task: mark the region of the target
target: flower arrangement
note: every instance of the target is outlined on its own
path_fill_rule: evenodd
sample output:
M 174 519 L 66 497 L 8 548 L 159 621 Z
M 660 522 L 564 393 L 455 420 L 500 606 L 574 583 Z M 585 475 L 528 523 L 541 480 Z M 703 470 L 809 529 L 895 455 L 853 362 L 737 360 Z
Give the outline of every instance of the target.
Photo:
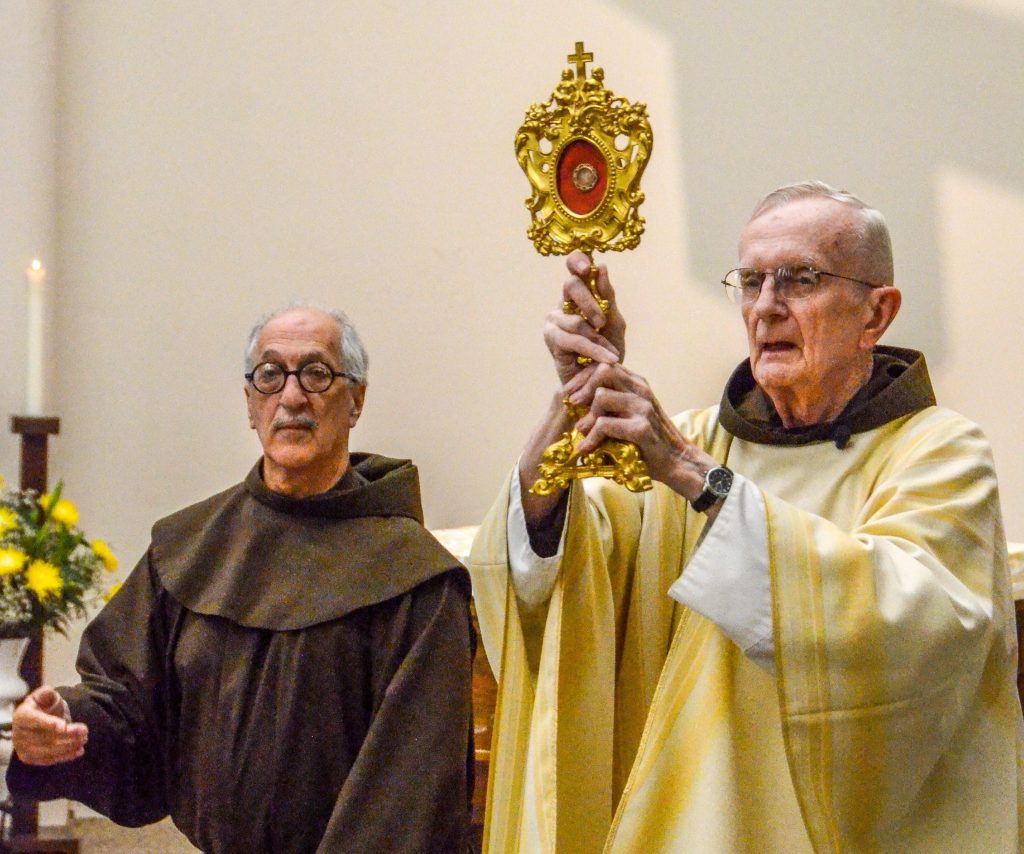
M 24 636 L 30 629 L 54 630 L 65 635 L 71 620 L 86 615 L 86 606 L 101 596 L 103 574 L 117 569 L 117 560 L 103 540 L 87 541 L 85 534 L 77 526 L 79 515 L 73 503 L 61 497 L 62 483 L 51 493 L 41 495 L 31 490 L 2 490 L 4 481 L 0 478 L 0 624 L 0 636 Z

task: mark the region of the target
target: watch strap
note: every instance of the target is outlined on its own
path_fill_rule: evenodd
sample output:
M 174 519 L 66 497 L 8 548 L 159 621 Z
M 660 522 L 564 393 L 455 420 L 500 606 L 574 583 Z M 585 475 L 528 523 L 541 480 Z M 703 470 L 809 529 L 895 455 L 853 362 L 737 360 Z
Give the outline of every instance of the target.
M 691 503 L 692 508 L 697 512 L 703 512 L 710 508 L 720 497 L 706 487 L 705 487 L 701 494 L 695 499 Z

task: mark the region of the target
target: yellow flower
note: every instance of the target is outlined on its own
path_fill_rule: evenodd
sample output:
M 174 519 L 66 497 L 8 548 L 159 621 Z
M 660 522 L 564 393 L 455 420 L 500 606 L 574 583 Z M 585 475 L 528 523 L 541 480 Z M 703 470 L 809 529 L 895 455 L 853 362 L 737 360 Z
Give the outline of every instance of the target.
M 113 571 L 117 569 L 118 565 L 118 561 L 104 541 L 99 539 L 94 539 L 90 544 L 93 551 L 102 561 L 107 571 Z
M 64 583 L 58 567 L 47 561 L 36 559 L 27 567 L 25 586 L 35 594 L 37 598 L 41 601 L 49 597 L 59 595 L 63 587 Z
M 27 555 L 19 549 L 7 547 L 9 548 L 0 548 L 0 576 L 6 576 L 14 574 L 21 571 L 27 559 Z
M 59 499 L 50 511 L 50 517 L 55 521 L 67 527 L 70 527 L 76 524 L 79 518 L 79 514 L 74 504 L 66 499 Z
M 0 507 L 0 536 L 17 526 L 17 516 L 11 509 L 4 507 Z
M 108 602 L 120 590 L 123 585 L 123 582 L 117 582 L 103 595 L 103 599 Z

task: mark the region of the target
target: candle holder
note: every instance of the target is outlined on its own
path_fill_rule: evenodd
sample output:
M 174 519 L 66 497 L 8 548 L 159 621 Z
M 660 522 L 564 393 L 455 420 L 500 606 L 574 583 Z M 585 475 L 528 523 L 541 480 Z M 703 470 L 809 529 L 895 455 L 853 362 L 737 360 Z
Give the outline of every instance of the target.
M 530 106 L 514 140 L 517 159 L 531 184 L 532 193 L 525 203 L 532 216 L 527 233 L 540 255 L 564 255 L 579 249 L 591 259 L 587 284 L 603 311 L 609 307 L 596 290 L 595 251 L 623 251 L 638 246 L 646 224 L 637 209 L 645 198 L 639 186 L 654 140 L 644 104 L 632 104 L 604 87 L 604 69 L 594 66 L 588 78 L 585 67 L 594 59 L 579 41 L 574 52 L 566 59 L 576 67 L 563 70 L 561 80 L 547 101 Z M 577 451 L 582 435 L 574 429 L 546 449 L 538 468 L 540 476 L 530 490 L 543 496 L 565 488 L 572 479 L 599 476 L 609 478 L 635 492 L 652 489 L 652 483 L 636 444 L 609 439 L 587 455 Z M 566 403 L 568 413 L 576 420 L 587 411 Z M 566 301 L 562 309 L 567 313 L 579 313 L 576 306 Z M 590 363 L 586 357 L 576 357 L 580 364 Z
M 20 488 L 34 490 L 41 493 L 46 491 L 48 474 L 48 438 L 60 432 L 60 420 L 56 417 L 13 415 L 10 420 L 10 431 L 21 436 L 20 476 Z M 10 804 L 11 828 L 12 837 L 9 841 L 9 851 L 78 852 L 77 840 L 66 839 L 38 840 L 38 808 L 35 801 L 15 798 Z M 43 651 L 41 630 L 32 631 L 19 673 L 31 692 L 42 684 Z

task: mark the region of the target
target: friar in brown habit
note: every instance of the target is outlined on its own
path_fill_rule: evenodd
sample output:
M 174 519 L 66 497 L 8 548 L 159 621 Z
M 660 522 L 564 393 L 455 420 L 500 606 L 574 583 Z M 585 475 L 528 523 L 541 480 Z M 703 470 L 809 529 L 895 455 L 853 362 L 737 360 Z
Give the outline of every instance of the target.
M 251 424 L 263 445 L 263 457 L 244 482 L 156 523 L 150 548 L 117 594 L 86 629 L 79 655 L 80 686 L 36 689 L 15 711 L 9 785 L 14 795 L 39 799 L 70 797 L 132 827 L 169 815 L 194 845 L 207 852 L 459 852 L 467 850 L 471 751 L 471 630 L 468 613 L 469 588 L 467 572 L 423 528 L 416 468 L 410 462 L 348 452 L 348 438 L 364 404 L 366 352 L 344 314 L 292 307 L 258 323 L 249 340 L 245 392 Z

